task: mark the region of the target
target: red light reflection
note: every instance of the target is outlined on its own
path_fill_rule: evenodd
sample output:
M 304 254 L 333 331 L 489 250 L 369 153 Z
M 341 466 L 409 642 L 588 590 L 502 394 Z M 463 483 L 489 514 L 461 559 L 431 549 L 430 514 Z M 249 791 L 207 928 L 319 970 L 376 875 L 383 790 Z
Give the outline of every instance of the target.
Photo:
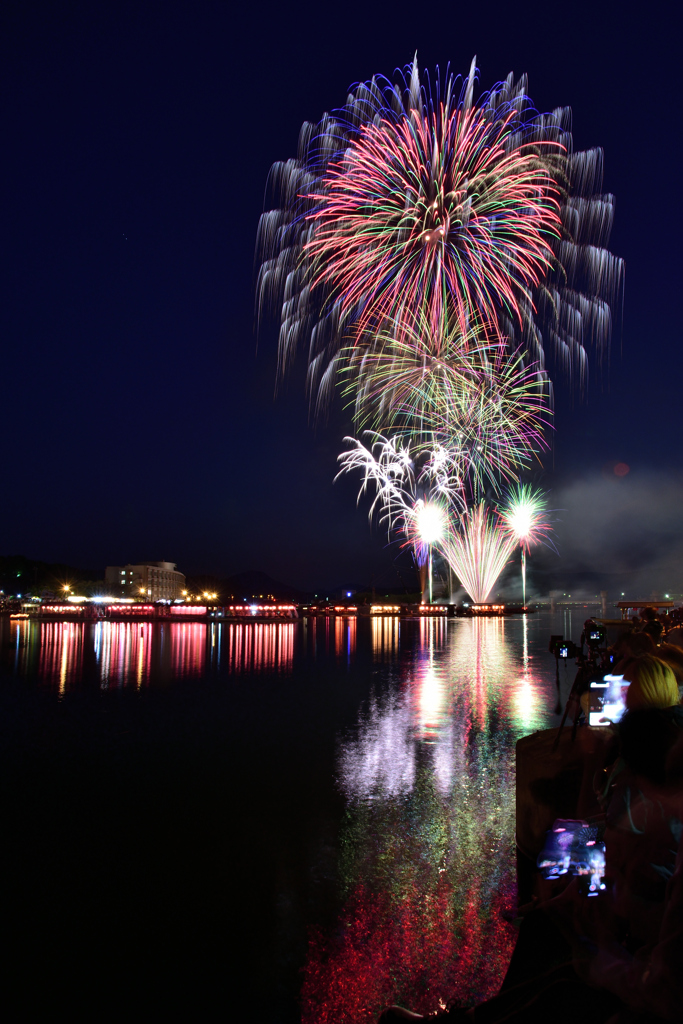
M 415 884 L 402 895 L 386 892 L 371 892 L 360 884 L 346 903 L 335 943 L 326 942 L 320 934 L 311 938 L 302 991 L 302 1024 L 337 1024 L 341 1021 L 376 1021 L 382 1010 L 395 1002 L 427 1015 L 443 1007 L 439 993 L 453 993 L 459 1006 L 473 1005 L 496 994 L 508 965 L 516 937 L 515 930 L 500 917 L 514 905 L 514 892 L 497 892 L 487 906 L 487 914 L 481 914 L 479 889 L 486 889 L 486 879 L 472 879 L 472 899 L 459 906 L 458 894 L 444 875 L 426 895 Z
M 226 642 L 229 669 L 236 672 L 264 671 L 269 670 L 290 671 L 292 666 L 294 650 L 294 623 L 258 623 L 232 624 L 221 626 L 227 633 Z
M 79 677 L 82 669 L 84 627 L 83 623 L 65 622 L 48 622 L 41 624 L 40 641 L 39 674 L 43 680 L 58 684 L 59 693 L 63 694 L 70 683 Z
M 428 649 L 432 650 L 443 647 L 447 639 L 448 623 L 447 618 L 437 617 L 420 618 L 419 627 L 420 645 L 423 650 Z
M 180 622 L 170 624 L 171 646 L 171 661 L 173 674 L 178 677 L 203 675 L 205 669 L 206 655 L 206 643 L 207 627 L 205 623 Z
M 112 685 L 120 687 L 135 684 L 138 688 L 149 680 L 152 658 L 153 624 L 146 622 L 102 622 L 95 625 L 94 647 L 97 660 L 99 664 L 101 684 L 105 689 Z

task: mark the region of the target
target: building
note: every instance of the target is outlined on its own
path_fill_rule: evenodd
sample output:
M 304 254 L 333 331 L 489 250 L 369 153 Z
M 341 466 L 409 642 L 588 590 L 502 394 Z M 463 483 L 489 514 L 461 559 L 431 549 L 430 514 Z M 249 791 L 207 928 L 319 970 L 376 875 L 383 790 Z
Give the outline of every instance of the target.
M 149 601 L 172 600 L 182 597 L 185 589 L 185 576 L 177 570 L 175 563 L 159 561 L 125 566 L 108 566 L 105 571 L 105 581 L 111 589 L 113 595 L 119 597 L 127 597 Z

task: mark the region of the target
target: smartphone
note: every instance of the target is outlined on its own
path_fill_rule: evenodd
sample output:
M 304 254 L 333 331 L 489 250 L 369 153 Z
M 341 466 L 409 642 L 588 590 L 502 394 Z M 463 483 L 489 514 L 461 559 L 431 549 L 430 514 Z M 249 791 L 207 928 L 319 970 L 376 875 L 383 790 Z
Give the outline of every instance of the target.
M 587 896 L 596 896 L 606 888 L 604 880 L 605 870 L 605 846 L 601 838 L 600 826 L 590 824 L 582 820 L 559 819 L 554 822 L 553 829 L 546 833 L 544 848 L 537 860 L 537 864 L 544 878 L 549 879 L 559 878 L 563 875 L 569 874 L 579 877 L 579 889 Z
M 588 725 L 593 726 L 605 726 L 619 721 L 626 710 L 625 699 L 629 682 L 624 680 L 623 675 L 606 674 L 601 681 L 594 681 L 590 683 Z
M 583 820 L 575 820 L 557 819 L 554 824 L 552 830 L 547 832 L 544 847 L 537 859 L 537 864 L 544 878 L 548 879 L 557 878 L 572 871 L 573 853 L 577 835 L 589 827 Z
M 589 842 L 587 847 L 581 850 L 576 850 L 577 859 L 575 863 L 573 873 L 579 877 L 581 891 L 588 897 L 596 896 L 607 887 L 604 882 L 605 870 L 605 846 L 603 842 L 596 840 Z

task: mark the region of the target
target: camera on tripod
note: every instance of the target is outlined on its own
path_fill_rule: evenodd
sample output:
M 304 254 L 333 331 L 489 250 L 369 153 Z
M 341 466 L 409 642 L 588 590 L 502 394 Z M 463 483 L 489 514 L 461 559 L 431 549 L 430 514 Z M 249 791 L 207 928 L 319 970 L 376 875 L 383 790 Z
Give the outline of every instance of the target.
M 606 636 L 606 628 L 597 624 L 589 619 L 584 624 L 584 631 L 582 637 L 582 644 L 585 643 L 590 649 L 597 648 L 604 644 Z
M 574 642 L 570 640 L 564 640 L 563 636 L 559 635 L 551 635 L 549 646 L 549 653 L 553 654 L 556 659 L 573 659 L 577 657 L 579 650 Z
M 619 703 L 609 687 L 610 683 L 623 680 L 621 676 L 617 677 L 609 674 L 614 662 L 614 653 L 604 646 L 607 630 L 590 617 L 584 624 L 579 646 L 559 635 L 550 635 L 549 651 L 556 658 L 557 714 L 561 711 L 560 694 L 560 658 L 567 664 L 569 659 L 577 659 L 578 670 L 567 699 L 557 737 L 553 749 L 557 749 L 562 728 L 570 711 L 573 718 L 573 737 L 582 714 L 586 717 L 591 725 L 604 725 L 618 720 L 620 709 L 615 706 Z M 586 692 L 590 693 L 587 712 L 580 699 Z M 588 652 L 584 654 L 584 643 Z M 618 697 L 623 696 L 620 689 Z

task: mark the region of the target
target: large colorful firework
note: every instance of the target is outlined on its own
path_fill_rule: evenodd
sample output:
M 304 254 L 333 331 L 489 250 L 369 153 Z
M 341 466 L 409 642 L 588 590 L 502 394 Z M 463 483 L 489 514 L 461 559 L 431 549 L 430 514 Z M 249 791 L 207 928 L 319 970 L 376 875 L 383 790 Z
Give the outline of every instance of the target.
M 342 361 L 340 351 L 375 341 L 383 330 L 414 330 L 421 315 L 437 330 L 446 315 L 465 338 L 472 330 L 493 331 L 493 337 L 530 350 L 542 367 L 545 345 L 584 381 L 587 347 L 609 343 L 612 308 L 620 286 L 622 266 L 607 250 L 614 198 L 601 194 L 602 153 L 572 153 L 568 109 L 539 116 L 526 94 L 526 78 L 508 79 L 474 101 L 475 66 L 462 83 L 451 74 L 423 87 L 415 60 L 399 85 L 380 78 L 356 86 L 343 109 L 301 129 L 298 159 L 274 165 L 269 182 L 277 205 L 261 217 L 258 246 L 262 260 L 258 285 L 259 314 L 271 306 L 280 313 L 280 371 L 284 373 L 300 342 L 309 344 L 309 386 L 319 402 L 327 399 Z
M 279 370 L 284 373 L 301 343 L 308 344 L 308 388 L 317 411 L 326 406 L 340 378 L 358 430 L 372 427 L 375 439 L 368 449 L 358 440 L 341 457 L 342 471 L 362 470 L 361 495 L 372 482 L 375 492 L 370 511 L 413 548 L 419 565 L 430 559 L 437 544 L 475 601 L 484 600 L 520 538 L 484 501 L 517 479 L 546 446 L 544 433 L 549 424 L 552 389 L 545 359 L 553 357 L 584 385 L 589 348 L 602 352 L 610 341 L 613 307 L 621 288 L 622 264 L 608 252 L 614 197 L 602 194 L 602 152 L 573 153 L 567 108 L 539 115 L 526 94 L 526 78 L 506 80 L 475 100 L 475 62 L 462 82 L 450 74 L 422 85 L 415 60 L 397 85 L 377 77 L 354 88 L 342 110 L 302 129 L 297 159 L 274 165 L 270 180 L 274 203 L 259 224 L 258 316 L 270 307 L 280 315 Z M 528 543 L 522 541 L 523 573 Z

